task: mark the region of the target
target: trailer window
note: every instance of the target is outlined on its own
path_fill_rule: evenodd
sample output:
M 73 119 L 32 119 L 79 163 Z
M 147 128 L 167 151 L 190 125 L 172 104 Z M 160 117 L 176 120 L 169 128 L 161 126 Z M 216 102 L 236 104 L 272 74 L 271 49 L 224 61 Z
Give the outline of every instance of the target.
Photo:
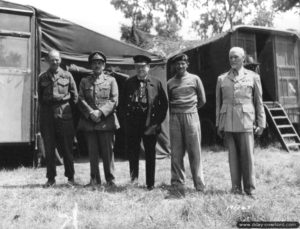
M 8 37 L 0 36 L 0 68 L 5 68 L 9 67 L 11 68 L 28 69 L 30 65 L 28 56 L 29 48 L 29 40 L 30 39 L 26 38 Z
M 21 32 L 30 32 L 30 17 L 28 16 L 13 14 L 4 13 L 0 13 L 0 30 L 18 31 Z

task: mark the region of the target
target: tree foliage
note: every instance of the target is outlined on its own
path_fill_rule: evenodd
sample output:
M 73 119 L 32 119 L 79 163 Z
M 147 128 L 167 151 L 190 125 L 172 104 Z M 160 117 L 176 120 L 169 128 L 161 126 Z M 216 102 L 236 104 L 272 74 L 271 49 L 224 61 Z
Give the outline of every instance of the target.
M 180 39 L 178 32 L 181 28 L 182 24 L 182 21 L 186 14 L 185 9 L 189 0 L 120 0 L 111 0 L 111 4 L 118 10 L 122 11 L 125 17 L 126 18 L 131 20 L 131 24 L 127 25 L 123 24 L 121 27 L 121 31 L 122 35 L 121 39 L 134 44 L 141 46 L 143 46 L 141 40 L 134 40 L 137 38 L 134 34 L 135 30 L 150 33 L 152 29 L 156 31 L 157 35 L 171 39 L 177 40 Z
M 200 1 L 194 1 L 195 7 L 201 8 L 206 10 L 200 14 L 199 20 L 193 22 L 192 28 L 203 38 L 207 38 L 209 36 L 214 35 L 223 31 L 227 24 L 231 29 L 234 25 L 241 24 L 244 22 L 245 17 L 252 13 L 250 6 L 254 4 L 255 0 L 204 0 Z
M 293 8 L 297 8 L 299 11 L 300 7 L 300 0 L 274 0 L 273 2 L 274 8 L 276 11 L 280 11 L 284 12 L 292 9 Z

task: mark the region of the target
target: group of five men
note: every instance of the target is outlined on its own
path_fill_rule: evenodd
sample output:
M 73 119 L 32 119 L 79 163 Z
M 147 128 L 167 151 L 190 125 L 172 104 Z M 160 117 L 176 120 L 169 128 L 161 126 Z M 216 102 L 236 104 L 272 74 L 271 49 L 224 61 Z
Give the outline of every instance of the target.
M 198 111 L 206 102 L 205 92 L 201 79 L 196 75 L 192 74 L 187 71 L 189 63 L 187 55 L 179 54 L 172 59 L 177 73 L 168 81 L 166 94 L 159 79 L 149 74 L 151 59 L 143 55 L 134 56 L 136 75 L 126 80 L 122 95 L 119 96 L 118 87 L 115 78 L 104 74 L 106 57 L 101 51 L 93 52 L 88 58 L 93 74 L 81 80 L 78 94 L 72 74 L 60 68 L 61 59 L 58 51 L 50 50 L 47 57 L 49 69 L 39 77 L 38 88 L 40 111 L 40 128 L 46 151 L 47 175 L 48 180 L 44 186 L 49 188 L 55 184 L 56 168 L 54 163 L 56 146 L 64 158 L 65 173 L 69 185 L 74 185 L 74 168 L 72 150 L 73 139 L 75 132 L 73 125 L 71 106 L 76 104 L 82 114 L 77 129 L 83 131 L 86 140 L 90 161 L 90 182 L 88 186 L 94 187 L 101 184 L 99 168 L 99 153 L 102 155 L 106 183 L 110 186 L 115 186 L 113 146 L 115 142 L 114 131 L 120 127 L 119 121 L 116 115 L 116 109 L 119 104 L 119 118 L 124 127 L 131 182 L 137 183 L 139 174 L 139 161 L 140 145 L 142 140 L 145 150 L 146 172 L 146 185 L 149 191 L 154 188 L 155 180 L 155 161 L 157 137 L 161 130 L 161 125 L 165 118 L 169 105 L 170 115 L 171 170 L 171 185 L 179 190 L 184 190 L 185 182 L 184 155 L 188 154 L 195 190 L 203 192 L 205 188 L 201 155 L 201 129 Z M 244 68 L 243 63 L 245 56 L 244 49 L 235 46 L 229 53 L 229 58 L 231 70 L 218 77 L 216 89 L 216 125 L 220 136 L 225 138 L 229 151 L 230 172 L 232 180 L 232 192 L 242 193 L 242 180 L 245 193 L 252 196 L 255 185 L 253 155 L 254 146 L 253 133 L 261 134 L 265 125 L 265 116 L 262 104 L 262 93 L 260 79 L 257 74 Z

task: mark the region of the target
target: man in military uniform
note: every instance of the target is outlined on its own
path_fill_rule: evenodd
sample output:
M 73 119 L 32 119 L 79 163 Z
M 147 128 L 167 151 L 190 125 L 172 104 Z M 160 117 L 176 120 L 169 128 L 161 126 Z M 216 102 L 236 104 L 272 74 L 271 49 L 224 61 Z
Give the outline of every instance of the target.
M 80 120 L 78 125 L 78 129 L 83 131 L 86 141 L 89 154 L 90 162 L 91 179 L 88 185 L 94 187 L 101 184 L 101 181 L 99 169 L 99 153 L 102 156 L 105 176 L 106 181 L 108 186 L 115 186 L 114 179 L 115 181 L 114 170 L 114 154 L 113 149 L 115 141 L 114 131 L 119 128 L 119 123 L 116 114 L 116 108 L 118 104 L 118 87 L 115 78 L 107 75 L 103 71 L 105 67 L 106 59 L 105 55 L 101 51 L 96 51 L 89 55 L 89 62 L 93 71 L 93 75 L 89 75 L 81 80 L 79 88 L 79 108 L 83 115 Z
M 126 81 L 121 99 L 120 113 L 123 117 L 124 127 L 127 145 L 127 152 L 129 159 L 131 181 L 136 183 L 139 175 L 139 158 L 141 138 L 143 141 L 145 150 L 146 168 L 146 183 L 148 190 L 152 190 L 154 188 L 155 176 L 155 160 L 156 152 L 155 148 L 157 141 L 157 136 L 161 130 L 161 124 L 164 120 L 166 116 L 168 105 L 167 98 L 161 82 L 153 76 L 149 75 L 151 58 L 143 55 L 137 55 L 133 57 L 137 74 Z
M 47 61 L 50 68 L 40 76 L 38 82 L 38 96 L 40 108 L 40 127 L 45 146 L 47 170 L 47 176 L 48 180 L 44 186 L 49 187 L 55 184 L 56 169 L 55 160 L 55 149 L 56 147 L 63 157 L 65 170 L 65 175 L 68 179 L 68 184 L 74 185 L 74 169 L 72 148 L 73 148 L 74 129 L 72 115 L 71 104 L 76 104 L 78 99 L 78 94 L 74 80 L 71 74 L 60 68 L 61 59 L 59 51 L 52 50 L 48 52 Z
M 170 129 L 171 151 L 171 183 L 175 189 L 179 191 L 181 195 L 184 195 L 185 185 L 185 172 L 183 160 L 186 150 L 188 154 L 195 190 L 204 192 L 205 187 L 201 155 L 201 134 L 200 121 L 198 113 L 198 109 L 202 107 L 206 102 L 206 98 L 204 88 L 200 77 L 190 73 L 187 70 L 189 62 L 187 54 L 179 54 L 172 59 L 172 63 L 175 65 L 176 73 L 168 82 L 168 91 L 170 107 Z
M 262 98 L 262 89 L 259 75 L 252 71 L 248 70 L 243 67 L 243 63 L 245 58 L 245 53 L 243 49 L 239 47 L 234 47 L 230 49 L 229 58 L 231 69 L 227 72 L 218 77 L 216 89 L 216 124 L 219 136 L 225 137 L 225 141 L 229 151 L 229 162 L 233 193 L 240 193 L 244 190 L 247 195 L 254 197 L 255 182 L 254 161 L 254 138 L 253 134 L 261 135 L 266 125 L 266 121 Z M 243 181 L 243 190 L 242 188 L 242 180 Z

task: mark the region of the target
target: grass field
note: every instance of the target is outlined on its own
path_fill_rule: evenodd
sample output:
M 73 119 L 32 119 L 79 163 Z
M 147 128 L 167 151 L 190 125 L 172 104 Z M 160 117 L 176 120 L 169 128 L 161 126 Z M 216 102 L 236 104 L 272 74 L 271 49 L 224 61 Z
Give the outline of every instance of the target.
M 76 181 L 81 185 L 72 189 L 65 185 L 66 179 L 63 175 L 63 166 L 58 167 L 57 185 L 53 188 L 45 189 L 40 186 L 46 181 L 45 174 L 45 168 L 34 169 L 21 167 L 13 170 L 0 170 L 0 228 L 116 228 L 120 229 L 127 228 L 186 228 L 234 228 L 237 221 L 300 221 L 300 153 L 293 153 L 289 154 L 276 148 L 271 147 L 267 149 L 256 149 L 256 157 L 257 199 L 252 199 L 243 195 L 234 195 L 230 193 L 230 180 L 227 153 L 222 150 L 217 152 L 204 148 L 203 157 L 204 172 L 207 185 L 207 189 L 204 194 L 195 192 L 192 185 L 191 176 L 187 159 L 185 162 L 187 174 L 187 185 L 188 189 L 185 198 L 175 199 L 168 198 L 170 187 L 170 159 L 157 160 L 156 179 L 156 188 L 150 192 L 145 188 L 144 161 L 140 160 L 140 178 L 138 186 L 132 186 L 129 182 L 129 168 L 127 161 L 119 161 L 115 163 L 117 188 L 109 188 L 105 185 L 97 190 L 82 187 L 89 181 L 89 164 L 85 161 L 75 163 Z M 102 163 L 100 163 L 102 180 L 104 180 Z

